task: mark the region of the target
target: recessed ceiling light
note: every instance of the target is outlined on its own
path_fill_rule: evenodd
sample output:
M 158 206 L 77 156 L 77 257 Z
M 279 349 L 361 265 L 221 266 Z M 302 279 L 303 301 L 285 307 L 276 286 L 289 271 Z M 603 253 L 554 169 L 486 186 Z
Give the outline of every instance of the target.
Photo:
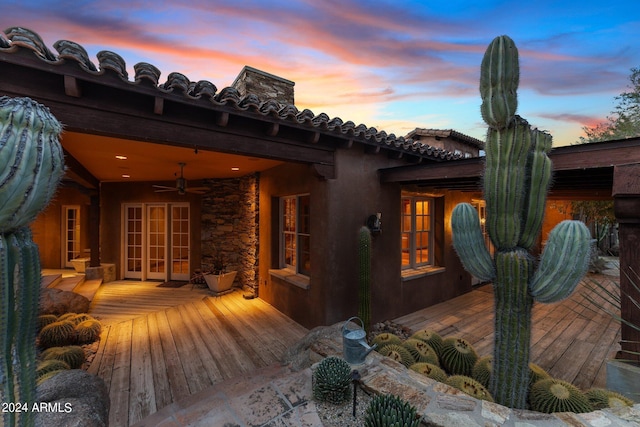
M 231 170 L 234 171 L 238 171 L 241 169 L 238 167 L 232 167 Z
M 122 174 L 122 178 L 130 178 L 130 175 L 128 174 Z
M 116 155 L 115 158 L 121 160 L 126 160 L 127 158 L 127 156 L 121 155 Z

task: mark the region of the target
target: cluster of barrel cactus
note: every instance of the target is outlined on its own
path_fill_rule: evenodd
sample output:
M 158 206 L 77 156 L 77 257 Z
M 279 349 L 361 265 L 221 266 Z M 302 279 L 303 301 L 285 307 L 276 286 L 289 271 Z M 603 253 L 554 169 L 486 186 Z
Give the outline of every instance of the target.
M 495 339 L 493 365 L 490 390 L 498 403 L 513 408 L 526 408 L 531 328 L 531 311 L 534 300 L 547 303 L 558 301 L 569 296 L 587 271 L 590 248 L 590 235 L 585 225 L 577 221 L 563 221 L 551 231 L 537 267 L 535 258 L 530 252 L 538 238 L 543 220 L 546 198 L 552 175 L 552 164 L 547 154 L 551 149 L 552 138 L 548 133 L 532 128 L 524 119 L 516 115 L 519 78 L 518 51 L 513 41 L 507 36 L 498 36 L 489 46 L 482 61 L 480 85 L 482 117 L 489 126 L 485 148 L 486 155 L 483 186 L 486 205 L 486 228 L 496 251 L 492 258 L 485 244 L 476 210 L 468 203 L 459 204 L 454 208 L 451 221 L 454 246 L 466 270 L 480 279 L 493 282 L 495 298 Z
M 416 409 L 409 403 L 397 396 L 386 394 L 374 396 L 366 410 L 365 423 L 365 427 L 419 427 L 420 421 Z
M 333 404 L 339 404 L 345 402 L 352 396 L 351 391 L 351 383 L 352 381 L 350 365 L 342 358 L 332 356 L 326 358 L 319 362 L 312 375 L 312 388 L 314 398 L 319 401 L 326 401 Z
M 363 326 L 366 331 L 370 331 L 371 321 L 371 260 L 372 238 L 371 233 L 368 227 L 364 226 L 360 228 L 358 235 L 358 259 L 359 263 L 358 274 L 359 294 L 358 292 L 359 302 L 358 316 L 363 322 Z
M 35 402 L 36 352 L 35 343 L 40 286 L 40 266 L 38 248 L 34 243 L 28 226 L 46 206 L 52 198 L 64 172 L 63 150 L 59 142 L 62 126 L 47 108 L 28 98 L 13 98 L 2 96 L 0 100 L 0 402 Z M 33 421 L 31 412 L 21 413 L 18 418 L 15 412 L 3 412 L 4 425 L 13 426 L 17 423 L 28 425 Z
M 38 323 L 41 327 L 38 336 L 38 340 L 40 347 L 45 348 L 70 345 L 75 344 L 86 344 L 94 342 L 99 338 L 102 328 L 101 323 L 96 319 L 85 313 L 67 313 L 57 317 L 54 315 L 42 315 L 38 317 Z

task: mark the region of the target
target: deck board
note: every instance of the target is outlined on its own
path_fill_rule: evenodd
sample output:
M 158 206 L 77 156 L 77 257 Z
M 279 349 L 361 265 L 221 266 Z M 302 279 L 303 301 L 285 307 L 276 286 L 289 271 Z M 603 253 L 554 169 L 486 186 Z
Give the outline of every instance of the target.
M 585 307 L 584 293 L 588 291 L 587 282 L 597 280 L 606 283 L 612 279 L 609 275 L 587 276 L 586 281 L 581 283 L 571 297 L 561 302 L 553 304 L 535 304 L 532 313 L 531 361 L 539 365 L 555 377 L 571 382 L 584 390 L 593 387 L 606 387 L 606 361 L 614 357 L 616 352 L 620 349 L 620 324 L 605 313 Z M 485 285 L 457 298 L 412 313 L 394 320 L 414 331 L 424 328 L 432 329 L 444 336 L 458 336 L 469 340 L 480 355 L 491 355 L 493 351 L 493 293 L 490 285 Z

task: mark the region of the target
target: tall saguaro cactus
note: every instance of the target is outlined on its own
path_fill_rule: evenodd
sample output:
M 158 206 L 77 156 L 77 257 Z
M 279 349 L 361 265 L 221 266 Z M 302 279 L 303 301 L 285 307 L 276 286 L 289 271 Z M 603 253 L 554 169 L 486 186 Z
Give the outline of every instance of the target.
M 529 253 L 541 230 L 547 194 L 552 174 L 552 164 L 547 154 L 551 149 L 551 135 L 532 127 L 516 113 L 519 78 L 518 51 L 513 41 L 507 36 L 499 36 L 493 40 L 487 49 L 481 64 L 480 92 L 482 99 L 481 111 L 483 119 L 489 126 L 485 148 L 484 197 L 486 202 L 487 230 L 496 250 L 493 259 L 485 246 L 476 210 L 468 203 L 458 204 L 452 212 L 453 244 L 465 268 L 479 279 L 493 281 L 495 300 L 495 332 L 493 372 L 490 383 L 490 391 L 497 402 L 512 408 L 525 408 L 529 378 L 529 362 L 531 327 L 531 310 L 535 300 L 546 303 L 558 301 L 570 295 L 586 272 L 588 264 L 590 235 L 585 225 L 577 221 L 562 221 L 551 232 L 539 262 Z
M 63 151 L 58 139 L 63 127 L 51 114 L 47 108 L 28 98 L 0 97 L 0 401 L 9 404 L 32 405 L 35 401 L 35 343 L 40 287 L 40 266 L 38 248 L 34 243 L 28 225 L 50 201 L 64 172 Z M 32 413 L 10 410 L 3 413 L 4 426 L 27 425 L 33 425 Z

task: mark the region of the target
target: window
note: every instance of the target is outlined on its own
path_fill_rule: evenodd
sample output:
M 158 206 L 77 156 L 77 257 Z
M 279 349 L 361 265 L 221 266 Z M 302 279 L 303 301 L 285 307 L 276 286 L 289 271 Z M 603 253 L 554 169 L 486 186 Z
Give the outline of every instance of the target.
M 289 268 L 300 274 L 310 276 L 310 195 L 299 195 L 297 196 L 289 196 L 281 198 L 281 261 L 282 267 Z
M 433 265 L 433 250 L 434 246 L 433 239 L 433 223 L 434 219 L 433 210 L 433 199 L 422 197 L 403 197 L 402 200 L 401 236 L 402 240 L 401 248 L 402 252 L 402 269 L 416 268 Z

